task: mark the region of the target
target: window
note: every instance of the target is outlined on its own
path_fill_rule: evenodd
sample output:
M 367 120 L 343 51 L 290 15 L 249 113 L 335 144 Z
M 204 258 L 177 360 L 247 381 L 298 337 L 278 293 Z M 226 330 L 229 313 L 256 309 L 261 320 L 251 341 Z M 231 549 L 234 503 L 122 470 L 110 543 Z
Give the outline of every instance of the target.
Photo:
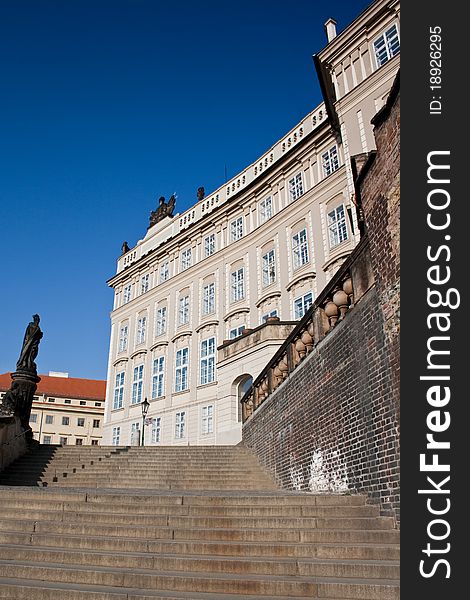
M 62 419 L 62 425 L 65 426 L 69 426 L 70 422 L 70 418 L 66 416 L 63 416 Z
M 48 398 L 48 402 L 50 403 L 54 403 L 55 402 L 55 398 Z
M 259 223 L 261 224 L 265 222 L 273 216 L 273 212 L 272 197 L 268 197 L 259 203 Z
M 97 439 L 93 439 L 92 441 L 91 439 L 91 444 L 92 446 L 96 446 L 98 445 L 98 441 Z
M 188 268 L 192 265 L 192 248 L 191 247 L 184 249 L 181 253 L 181 269 L 182 271 L 187 269 Z
M 290 202 L 291 201 L 295 200 L 304 194 L 303 185 L 302 174 L 298 172 L 293 178 L 288 181 L 289 197 Z
M 112 445 L 116 446 L 120 444 L 120 437 L 121 429 L 118 425 L 118 427 L 113 427 L 112 434 Z
M 215 234 L 213 233 L 204 238 L 204 256 L 206 257 L 210 256 L 214 253 L 216 248 L 215 239 Z
M 262 276 L 263 286 L 267 286 L 275 282 L 276 277 L 275 260 L 275 253 L 274 248 L 265 254 L 262 258 Z
M 344 205 L 342 204 L 330 212 L 328 214 L 329 244 L 331 248 L 346 240 L 348 236 L 347 233 L 346 219 Z
M 100 420 L 98 419 L 94 419 L 93 422 L 93 428 L 99 428 L 100 426 Z
M 160 356 L 153 361 L 152 391 L 152 397 L 153 399 L 161 397 L 164 395 L 164 378 L 165 358 L 164 356 Z
M 123 401 L 124 383 L 125 373 L 121 372 L 116 374 L 115 387 L 114 391 L 113 406 L 113 410 L 119 409 L 123 407 Z
M 293 262 L 294 270 L 308 263 L 309 261 L 309 256 L 307 236 L 307 232 L 305 228 L 293 235 L 292 240 L 293 258 Z
M 270 312 L 263 315 L 262 316 L 261 323 L 265 323 L 269 317 L 277 317 L 278 315 L 278 311 L 279 310 L 275 309 L 271 311 Z
M 120 327 L 119 342 L 119 352 L 123 352 L 127 350 L 128 344 L 128 327 L 127 325 Z
M 142 364 L 134 367 L 133 378 L 132 394 L 131 403 L 134 404 L 138 404 L 142 402 L 143 375 L 144 365 Z
M 80 427 L 84 427 L 85 425 L 85 418 L 77 418 L 77 426 Z
M 230 238 L 231 242 L 236 241 L 242 237 L 243 237 L 244 232 L 243 223 L 243 217 L 241 216 L 235 220 L 230 223 Z
M 179 298 L 178 322 L 178 326 L 189 323 L 189 296 L 184 296 Z
M 79 446 L 83 445 L 83 439 L 80 438 L 76 438 L 75 443 L 75 445 Z
M 179 349 L 176 353 L 175 383 L 175 392 L 185 391 L 188 387 L 188 376 L 189 354 L 189 347 Z
M 176 413 L 175 426 L 175 438 L 177 439 L 181 439 L 185 437 L 185 412 L 184 411 Z
M 147 275 L 142 276 L 140 282 L 140 293 L 142 294 L 146 293 L 149 289 L 149 274 L 145 274 Z
M 65 399 L 64 402 L 66 404 L 71 404 L 71 400 L 69 399 Z
M 135 446 L 141 445 L 140 444 L 141 440 L 140 429 L 140 422 L 135 422 L 131 424 L 130 443 L 130 445 Z
M 123 290 L 123 304 L 124 304 L 128 303 L 131 299 L 132 293 L 132 284 L 128 284 L 130 285 L 125 286 Z
M 201 385 L 207 384 L 215 381 L 215 359 L 216 341 L 215 336 L 201 342 L 200 365 L 200 381 Z
M 95 402 L 94 405 L 96 407 L 101 407 L 101 402 Z
M 233 303 L 244 298 L 245 294 L 244 285 L 244 268 L 242 267 L 237 270 L 231 273 L 231 299 Z
M 329 149 L 329 150 L 322 154 L 322 160 L 324 176 L 326 177 L 328 176 L 339 168 L 339 159 L 336 145 Z
M 79 401 L 79 405 L 81 406 L 85 406 L 86 405 L 86 401 Z
M 156 336 L 163 335 L 166 331 L 166 318 L 167 310 L 166 305 L 157 309 L 156 315 L 156 319 L 155 332 Z
M 63 445 L 67 445 L 67 439 L 69 438 L 65 437 L 60 437 L 59 440 L 60 445 L 65 446 Z
M 210 314 L 215 312 L 215 283 L 211 283 L 203 287 L 203 297 L 202 314 L 205 315 Z
M 52 436 L 48 435 L 44 435 L 43 438 L 43 444 L 49 445 L 50 443 L 51 445 Z
M 53 424 L 54 420 L 54 419 L 53 415 L 46 415 L 45 418 L 45 424 Z
M 202 408 L 202 434 L 206 434 L 213 433 L 213 405 L 209 405 Z
M 37 417 L 38 417 L 37 413 L 31 413 L 30 418 L 30 422 L 33 423 L 37 423 Z
M 137 326 L 136 343 L 137 345 L 141 344 L 145 342 L 146 330 L 146 320 L 147 320 L 146 316 L 144 316 L 139 318 L 138 317 Z
M 374 43 L 374 49 L 378 68 L 383 65 L 400 52 L 400 42 L 397 27 L 394 23 L 390 28 L 383 33 Z
M 169 262 L 165 262 L 160 265 L 160 283 L 162 283 L 168 280 L 169 278 Z
M 240 326 L 230 329 L 229 334 L 229 339 L 234 339 L 242 335 L 242 334 L 246 327 L 244 326 L 246 325 L 240 325 Z
M 151 434 L 151 439 L 152 443 L 159 443 L 161 440 L 161 417 L 155 417 L 153 420 Z
M 302 318 L 307 310 L 309 309 L 313 302 L 313 296 L 312 292 L 310 292 L 294 300 L 294 319 L 298 319 Z

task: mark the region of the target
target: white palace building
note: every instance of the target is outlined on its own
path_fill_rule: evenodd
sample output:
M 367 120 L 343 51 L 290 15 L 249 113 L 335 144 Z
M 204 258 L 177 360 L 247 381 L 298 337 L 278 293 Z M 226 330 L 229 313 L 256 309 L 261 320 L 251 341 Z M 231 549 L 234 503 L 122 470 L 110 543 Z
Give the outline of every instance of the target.
M 114 276 L 108 282 L 115 292 L 111 331 L 103 444 L 128 445 L 141 443 L 142 403 L 146 397 L 150 403 L 144 432 L 146 445 L 192 445 L 237 444 L 241 439 L 240 398 L 357 243 L 360 236 L 354 192 L 351 156 L 365 155 L 375 148 L 371 119 L 383 105 L 399 67 L 399 1 L 377 0 L 338 36 L 333 18 L 325 24 L 328 43 L 314 58 L 324 101 L 252 164 L 207 196 L 200 191 L 197 202 L 183 214 L 173 214 L 172 200 L 158 208 L 144 237 L 132 248 L 124 248 Z

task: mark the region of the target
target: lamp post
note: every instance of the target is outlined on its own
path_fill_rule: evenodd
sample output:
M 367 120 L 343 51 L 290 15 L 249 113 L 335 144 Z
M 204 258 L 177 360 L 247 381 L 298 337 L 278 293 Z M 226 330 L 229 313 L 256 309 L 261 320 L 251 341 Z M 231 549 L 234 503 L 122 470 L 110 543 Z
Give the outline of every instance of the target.
M 145 420 L 150 404 L 147 399 L 147 397 L 145 397 L 143 402 L 141 403 L 142 415 L 142 438 L 141 445 L 144 446 L 144 440 L 145 424 Z

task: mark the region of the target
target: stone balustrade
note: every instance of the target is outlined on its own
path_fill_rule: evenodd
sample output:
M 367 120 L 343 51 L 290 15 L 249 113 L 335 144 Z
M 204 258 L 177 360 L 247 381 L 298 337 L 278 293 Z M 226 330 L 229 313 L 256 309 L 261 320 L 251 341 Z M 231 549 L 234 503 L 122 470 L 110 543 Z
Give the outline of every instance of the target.
M 241 400 L 243 422 L 250 418 L 258 408 L 289 376 L 327 335 L 331 333 L 342 321 L 347 321 L 348 313 L 371 286 L 374 281 L 370 266 L 369 251 L 366 237 L 364 238 L 354 253 L 341 267 L 323 291 L 260 374 L 254 381 L 252 386 Z

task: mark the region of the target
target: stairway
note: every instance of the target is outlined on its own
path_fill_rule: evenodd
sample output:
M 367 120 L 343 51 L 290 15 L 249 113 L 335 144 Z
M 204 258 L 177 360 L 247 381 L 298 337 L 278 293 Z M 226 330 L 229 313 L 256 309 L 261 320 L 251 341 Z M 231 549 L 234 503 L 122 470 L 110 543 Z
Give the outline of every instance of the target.
M 156 448 L 42 447 L 0 473 L 0 598 L 46 600 L 298 600 L 308 598 L 378 600 L 399 599 L 398 533 L 391 519 L 379 516 L 377 507 L 365 504 L 365 498 L 357 495 L 317 495 L 280 491 L 260 466 L 253 454 L 245 447 L 160 447 Z

